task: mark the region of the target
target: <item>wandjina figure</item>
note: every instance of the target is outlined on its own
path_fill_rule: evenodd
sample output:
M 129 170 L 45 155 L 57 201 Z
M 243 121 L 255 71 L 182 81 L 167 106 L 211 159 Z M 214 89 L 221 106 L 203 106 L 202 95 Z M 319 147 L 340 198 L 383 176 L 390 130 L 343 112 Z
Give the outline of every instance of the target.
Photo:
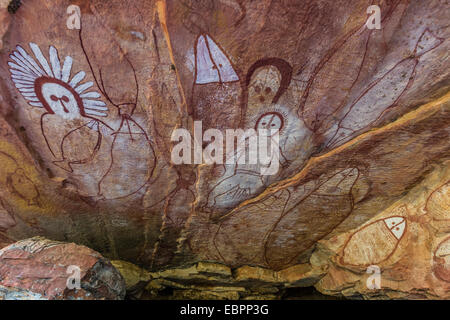
M 85 77 L 85 71 L 80 71 L 71 78 L 71 72 L 73 60 L 69 55 L 65 59 L 63 65 L 61 65 L 56 48 L 51 46 L 49 50 L 49 59 L 45 58 L 38 45 L 30 42 L 30 47 L 34 54 L 34 58 L 30 55 L 19 45 L 10 55 L 10 60 L 8 64 L 10 68 L 11 77 L 16 87 L 30 106 L 43 109 L 40 123 L 42 134 L 51 154 L 56 159 L 52 162 L 57 166 L 69 172 L 73 172 L 72 164 L 85 164 L 94 158 L 100 146 L 102 139 L 101 130 L 106 129 L 113 130 L 97 117 L 106 117 L 108 109 L 103 101 L 97 100 L 101 96 L 97 91 L 86 91 L 93 86 L 92 82 L 80 83 Z

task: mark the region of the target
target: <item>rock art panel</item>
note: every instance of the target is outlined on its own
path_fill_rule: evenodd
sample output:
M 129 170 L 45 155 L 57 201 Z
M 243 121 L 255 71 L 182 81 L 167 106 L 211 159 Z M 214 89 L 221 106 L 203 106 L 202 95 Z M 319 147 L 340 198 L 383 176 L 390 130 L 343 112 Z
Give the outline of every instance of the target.
M 0 199 L 0 205 L 1 203 L 0 210 L 0 230 L 3 231 L 15 226 L 16 224 L 16 222 L 14 216 L 6 209 L 4 205 L 4 201 Z

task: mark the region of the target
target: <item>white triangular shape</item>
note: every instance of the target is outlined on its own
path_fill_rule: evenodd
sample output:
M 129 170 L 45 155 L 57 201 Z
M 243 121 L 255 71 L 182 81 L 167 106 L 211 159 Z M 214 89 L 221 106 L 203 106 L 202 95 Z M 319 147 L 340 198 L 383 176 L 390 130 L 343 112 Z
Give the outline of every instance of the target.
M 430 30 L 426 29 L 421 36 L 417 44 L 416 51 L 416 56 L 420 56 L 432 50 L 441 44 L 444 41 L 441 39 L 436 37 Z
M 232 82 L 240 80 L 227 57 L 214 41 L 207 35 L 201 35 L 198 39 L 196 46 L 196 75 L 195 84 L 203 84 L 221 82 Z

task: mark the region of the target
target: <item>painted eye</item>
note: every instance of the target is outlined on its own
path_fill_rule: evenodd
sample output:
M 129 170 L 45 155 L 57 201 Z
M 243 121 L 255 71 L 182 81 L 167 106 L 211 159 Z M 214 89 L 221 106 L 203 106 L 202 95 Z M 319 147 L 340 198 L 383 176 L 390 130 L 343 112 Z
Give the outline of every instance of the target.
M 62 99 L 64 102 L 69 102 L 69 98 L 67 96 L 63 96 Z
M 261 90 L 260 86 L 256 86 L 254 89 L 256 93 L 262 92 L 261 91 Z
M 277 124 L 274 123 L 272 123 L 271 126 L 273 127 Z
M 50 99 L 54 101 L 58 101 L 59 100 L 55 95 L 51 95 L 50 98 Z
M 266 87 L 265 89 L 265 93 L 268 94 L 272 91 L 270 87 Z
M 263 122 L 262 125 L 264 126 L 268 123 L 265 122 Z

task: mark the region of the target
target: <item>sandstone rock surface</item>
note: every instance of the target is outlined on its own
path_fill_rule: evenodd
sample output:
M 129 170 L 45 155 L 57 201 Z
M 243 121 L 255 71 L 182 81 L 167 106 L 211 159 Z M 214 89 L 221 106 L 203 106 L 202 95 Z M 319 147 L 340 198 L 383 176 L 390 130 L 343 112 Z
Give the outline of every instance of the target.
M 317 251 L 328 255 L 329 268 L 327 275 L 315 285 L 323 293 L 350 297 L 420 299 L 450 299 L 450 284 L 448 275 L 450 271 L 449 257 L 450 205 L 449 197 L 450 185 L 450 174 L 448 161 L 441 166 L 437 167 L 418 185 L 409 191 L 407 195 L 364 224 L 348 232 L 340 234 L 328 240 L 321 241 Z M 374 289 L 367 285 L 373 281 L 374 271 L 379 275 L 379 287 Z M 372 270 L 367 271 L 370 266 Z
M 235 270 L 254 267 L 272 274 L 286 272 L 286 279 L 303 278 L 296 273 L 328 274 L 320 281 L 297 281 L 298 287 L 316 285 L 320 291 L 340 296 L 448 298 L 448 165 L 450 157 L 450 93 L 449 26 L 450 4 L 441 0 L 378 0 L 179 0 L 63 0 L 27 0 L 14 13 L 7 10 L 9 1 L 0 1 L 0 246 L 36 235 L 86 245 L 113 260 L 126 260 L 155 273 L 201 263 L 216 263 Z M 271 126 L 279 130 L 278 157 L 270 160 L 279 166 L 274 175 L 261 175 L 262 164 L 174 164 L 170 157 L 177 142 L 170 140 L 175 129 L 184 128 L 194 133 L 194 121 L 202 121 L 203 129 L 262 129 Z M 392 282 L 382 295 L 370 294 L 364 282 L 366 268 L 375 263 Z M 381 29 L 369 29 L 366 24 L 369 5 L 379 5 Z M 241 271 L 240 276 L 251 280 L 251 271 Z

